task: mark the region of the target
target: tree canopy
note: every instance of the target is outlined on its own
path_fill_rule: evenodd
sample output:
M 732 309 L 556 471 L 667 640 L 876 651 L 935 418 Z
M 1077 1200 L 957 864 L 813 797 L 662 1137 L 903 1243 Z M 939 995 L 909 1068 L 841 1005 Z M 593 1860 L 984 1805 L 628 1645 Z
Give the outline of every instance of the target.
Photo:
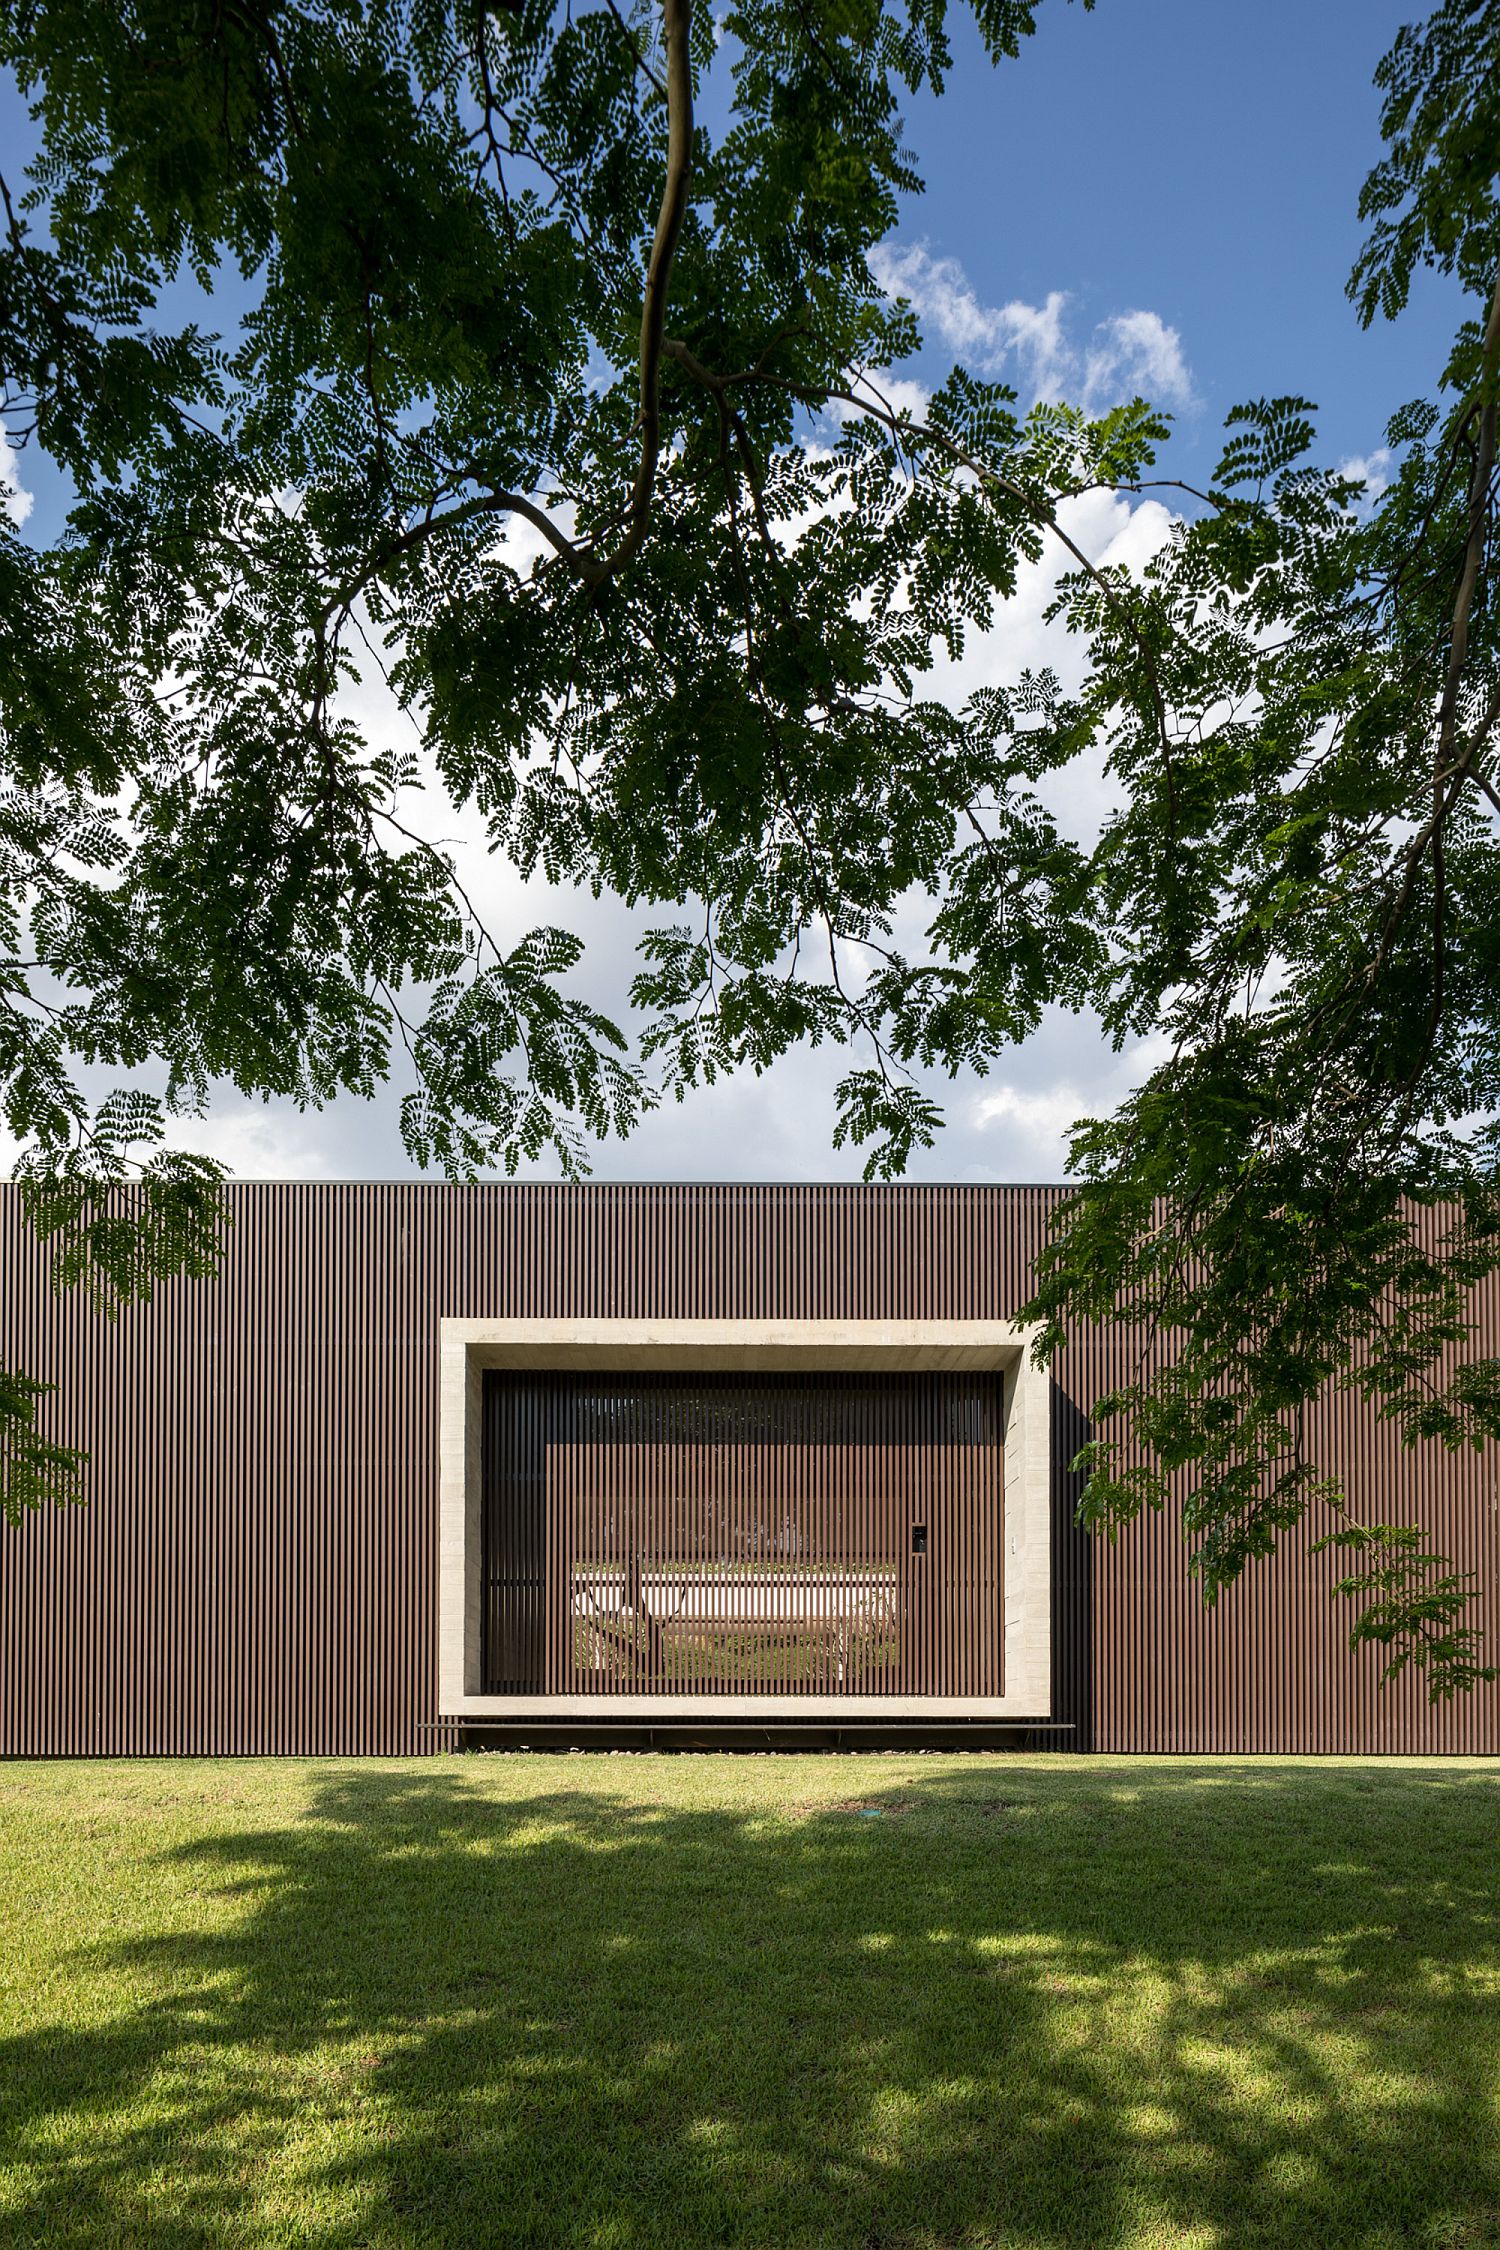
M 1157 1339 L 1137 1385 L 1097 1409 L 1082 1512 L 1104 1528 L 1172 1499 L 1210 1597 L 1313 1507 L 1349 1550 L 1357 1628 L 1448 1693 L 1477 1675 L 1467 1576 L 1406 1526 L 1362 1522 L 1301 1438 L 1305 1406 L 1330 1381 L 1362 1391 L 1413 1439 L 1466 1445 L 1500 1437 L 1500 1367 L 1473 1347 L 1470 1293 L 1500 1265 L 1500 758 L 1493 525 L 1500 360 L 1500 0 L 1447 0 L 1381 62 L 1385 153 L 1362 193 L 1370 237 L 1349 285 L 1361 320 L 1398 316 L 1419 265 L 1452 277 L 1462 319 L 1431 396 L 1394 413 L 1392 482 L 1376 502 L 1316 458 L 1313 408 L 1297 397 L 1237 407 L 1213 481 L 1194 492 L 1167 474 L 1168 418 L 1140 399 L 1096 417 L 954 371 L 918 416 L 884 382 L 918 342 L 912 311 L 877 288 L 868 260 L 919 183 L 901 105 L 951 68 L 946 0 L 472 6 L 451 0 L 0 0 L 0 58 L 34 106 L 41 152 L 25 178 L 0 180 L 0 416 L 63 470 L 74 497 L 63 534 L 37 544 L 0 516 L 0 1111 L 60 1275 L 111 1304 L 219 1255 L 217 1167 L 163 1141 L 168 1112 L 201 1108 L 217 1083 L 314 1104 L 379 1085 L 399 1041 L 414 1073 L 401 1124 L 411 1154 L 459 1176 L 557 1151 L 569 1167 L 664 1096 L 811 1041 L 848 1047 L 836 1132 L 892 1175 L 941 1125 L 913 1069 L 985 1070 L 1055 1006 L 1095 1009 L 1114 1040 L 1162 1032 L 1171 1054 L 1114 1115 L 1086 1125 L 1032 1307 L 1042 1349 L 1128 1305 Z M 653 910 L 632 995 L 649 1026 L 634 1048 L 572 985 L 579 940 L 550 926 L 503 946 L 483 924 L 423 806 L 471 807 L 512 864 Z M 933 691 L 934 658 L 990 625 L 1028 561 L 1063 556 L 1056 610 L 1087 659 L 1078 694 L 1035 672 L 957 704 Z M 1172 495 L 1174 533 L 1142 569 L 1099 565 L 1067 532 L 1070 500 L 1156 488 Z M 77 1463 L 40 1436 L 25 1370 L 0 1378 L 6 1510 L 75 1490 Z M 1095 843 L 1072 840 L 1046 808 L 1044 783 L 1102 749 L 1120 800 Z M 410 755 L 368 741 L 345 691 L 382 669 L 421 730 Z M 1035 0 L 971 0 L 991 60 L 1019 68 Z M 898 909 L 927 899 L 925 943 L 898 944 Z M 82 1065 L 118 1069 L 119 1090 L 90 1105 Z M 225 275 L 241 309 L 215 326 Z

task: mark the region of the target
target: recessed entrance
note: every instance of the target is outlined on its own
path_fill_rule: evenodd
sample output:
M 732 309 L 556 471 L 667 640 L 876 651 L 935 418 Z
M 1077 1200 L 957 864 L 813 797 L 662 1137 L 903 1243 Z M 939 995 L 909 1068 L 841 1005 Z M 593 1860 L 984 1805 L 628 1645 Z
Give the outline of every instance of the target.
M 458 1318 L 441 1320 L 440 1711 L 462 1721 L 633 1719 L 1041 1720 L 1050 1714 L 1050 1386 L 1013 1323 L 973 1321 Z
M 482 1691 L 491 1696 L 638 1697 L 1000 1697 L 1005 1685 L 1003 1378 L 998 1372 L 489 1373 L 483 1378 Z

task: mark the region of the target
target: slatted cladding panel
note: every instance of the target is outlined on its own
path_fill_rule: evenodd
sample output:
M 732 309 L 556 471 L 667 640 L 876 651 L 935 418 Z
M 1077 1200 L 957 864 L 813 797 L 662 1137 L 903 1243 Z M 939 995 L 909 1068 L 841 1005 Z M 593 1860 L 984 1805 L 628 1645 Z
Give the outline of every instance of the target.
M 517 1545 L 546 1554 L 528 1585 L 544 1585 L 545 1654 L 531 1685 L 558 1694 L 996 1695 L 1003 1691 L 1002 1464 L 999 1382 L 990 1377 L 818 1375 L 630 1376 L 487 1377 L 486 1576 L 491 1589 L 510 1588 Z M 515 1636 L 500 1594 L 492 1591 L 485 1667 L 492 1693 L 516 1690 Z M 529 1508 L 527 1528 L 506 1516 Z
M 111 1325 L 75 1294 L 57 1296 L 15 1188 L 0 1184 L 0 1363 L 56 1385 L 42 1412 L 48 1433 L 91 1454 L 87 1508 L 44 1511 L 0 1537 L 0 1754 L 402 1752 L 437 1746 L 438 1318 L 1006 1319 L 1022 1301 L 1060 1189 L 968 1186 L 304 1183 L 232 1186 L 226 1268 L 216 1281 L 173 1283 Z M 1134 1372 L 1142 1340 L 1129 1325 L 1081 1336 L 1053 1368 L 1053 1711 L 1078 1749 L 1500 1753 L 1500 1683 L 1434 1707 L 1416 1671 L 1382 1690 L 1378 1649 L 1348 1650 L 1349 1607 L 1330 1594 L 1340 1559 L 1311 1553 L 1312 1523 L 1206 1612 L 1189 1573 L 1179 1511 L 1147 1516 L 1112 1543 L 1077 1531 L 1070 1461 L 1091 1432 L 1091 1404 Z M 1500 1535 L 1495 1454 L 1406 1448 L 1355 1395 L 1338 1393 L 1312 1421 L 1316 1457 L 1346 1471 L 1361 1509 L 1416 1524 L 1476 1582 L 1488 1658 L 1500 1648 Z M 1487 1282 L 1475 1304 L 1484 1349 L 1500 1346 L 1500 1284 Z M 1442 1213 L 1416 1214 L 1421 1239 L 1441 1231 Z

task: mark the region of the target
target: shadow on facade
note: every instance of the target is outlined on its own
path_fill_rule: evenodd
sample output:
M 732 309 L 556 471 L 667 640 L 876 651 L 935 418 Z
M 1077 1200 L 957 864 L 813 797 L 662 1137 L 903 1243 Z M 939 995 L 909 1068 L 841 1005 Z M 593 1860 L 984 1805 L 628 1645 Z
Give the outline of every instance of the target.
M 1051 1386 L 1050 1419 L 1052 1477 L 1052 1630 L 1053 1716 L 1072 1731 L 1058 1733 L 1055 1747 L 1086 1752 L 1094 1747 L 1093 1632 L 1093 1537 L 1076 1523 L 1076 1511 L 1084 1479 L 1068 1467 L 1093 1434 L 1091 1420 L 1054 1378 Z

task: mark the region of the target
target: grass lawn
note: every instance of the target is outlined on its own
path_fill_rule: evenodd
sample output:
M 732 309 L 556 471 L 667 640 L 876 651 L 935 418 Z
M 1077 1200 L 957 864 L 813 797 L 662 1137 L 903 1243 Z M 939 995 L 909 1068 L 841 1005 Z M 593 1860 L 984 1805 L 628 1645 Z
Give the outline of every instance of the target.
M 831 2250 L 1214 2244 L 1500 2246 L 1500 1766 L 1462 1763 L 573 1755 L 334 1763 L 95 1763 L 0 1768 L 0 2244 L 105 2245 L 571 2246 L 826 2245 Z

